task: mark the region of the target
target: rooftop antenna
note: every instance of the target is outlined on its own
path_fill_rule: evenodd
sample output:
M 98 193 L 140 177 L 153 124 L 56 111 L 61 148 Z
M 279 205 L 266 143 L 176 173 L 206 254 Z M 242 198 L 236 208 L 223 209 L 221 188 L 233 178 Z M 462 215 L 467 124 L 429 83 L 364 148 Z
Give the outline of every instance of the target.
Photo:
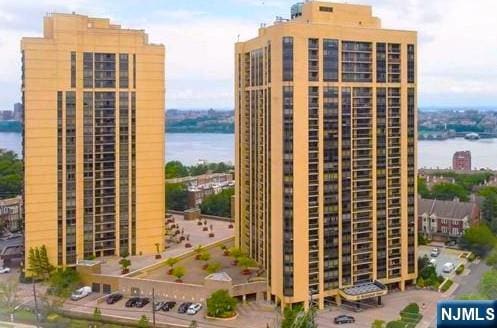
M 240 40 L 240 34 L 238 34 L 237 37 L 237 42 L 241 41 Z

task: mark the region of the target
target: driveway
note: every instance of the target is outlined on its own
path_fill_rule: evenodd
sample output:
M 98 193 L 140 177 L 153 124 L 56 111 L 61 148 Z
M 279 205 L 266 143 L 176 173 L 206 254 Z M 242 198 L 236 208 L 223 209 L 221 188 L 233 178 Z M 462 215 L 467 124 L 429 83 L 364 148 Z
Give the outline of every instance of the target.
M 479 283 L 483 274 L 491 269 L 485 262 L 484 258 L 477 264 L 475 263 L 471 264 L 469 274 L 465 276 L 463 275 L 454 277 L 455 282 L 459 283 L 459 285 L 453 294 L 453 298 L 456 298 L 461 295 L 466 294 L 470 294 L 478 292 Z M 464 283 L 461 283 L 461 280 L 464 280 Z
M 426 255 L 431 259 L 435 259 L 435 264 L 436 270 L 438 275 L 442 275 L 445 278 L 454 276 L 454 271 L 447 273 L 443 272 L 443 267 L 445 263 L 453 263 L 455 268 L 461 263 L 465 264 L 466 260 L 459 257 L 459 256 L 463 251 L 446 248 L 442 247 L 438 247 L 441 253 L 436 257 L 431 257 L 430 253 L 433 247 L 429 246 L 419 246 L 418 251 L 419 257 Z
M 344 308 L 334 306 L 330 309 L 324 310 L 318 313 L 316 322 L 320 328 L 337 327 L 365 327 L 370 328 L 374 320 L 382 320 L 386 322 L 392 321 L 400 318 L 400 311 L 407 305 L 414 302 L 420 306 L 420 311 L 423 316 L 422 320 L 417 326 L 417 328 L 430 327 L 430 323 L 434 321 L 436 314 L 436 303 L 443 298 L 443 294 L 434 291 L 426 290 L 409 289 L 404 292 L 393 292 L 383 297 L 382 301 L 385 306 L 377 308 L 371 308 L 357 313 Z M 354 324 L 344 325 L 335 325 L 332 320 L 337 316 L 342 314 L 352 315 L 356 320 Z

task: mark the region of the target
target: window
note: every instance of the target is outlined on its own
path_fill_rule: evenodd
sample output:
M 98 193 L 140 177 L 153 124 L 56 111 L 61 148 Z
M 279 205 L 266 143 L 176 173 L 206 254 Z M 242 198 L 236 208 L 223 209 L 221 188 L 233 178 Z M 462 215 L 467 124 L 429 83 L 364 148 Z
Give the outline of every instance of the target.
M 319 11 L 324 12 L 331 12 L 329 13 L 333 12 L 333 7 L 321 6 L 319 7 Z
M 76 52 L 71 52 L 71 88 L 76 88 Z
M 284 37 L 283 40 L 283 55 L 282 53 L 283 61 L 283 81 L 293 81 L 293 37 Z
M 338 51 L 338 40 L 324 39 L 323 42 L 323 78 L 325 82 L 338 82 L 338 62 L 339 58 Z

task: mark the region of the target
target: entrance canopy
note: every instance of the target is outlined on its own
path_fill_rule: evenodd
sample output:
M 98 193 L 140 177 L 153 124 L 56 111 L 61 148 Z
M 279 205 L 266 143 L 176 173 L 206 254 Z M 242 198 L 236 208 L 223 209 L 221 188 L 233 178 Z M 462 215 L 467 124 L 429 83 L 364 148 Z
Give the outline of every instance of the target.
M 351 287 L 344 288 L 339 290 L 340 296 L 347 300 L 352 301 L 357 301 L 371 298 L 386 295 L 388 291 L 385 285 L 377 281 L 373 281 L 375 282 L 370 282 L 358 284 Z

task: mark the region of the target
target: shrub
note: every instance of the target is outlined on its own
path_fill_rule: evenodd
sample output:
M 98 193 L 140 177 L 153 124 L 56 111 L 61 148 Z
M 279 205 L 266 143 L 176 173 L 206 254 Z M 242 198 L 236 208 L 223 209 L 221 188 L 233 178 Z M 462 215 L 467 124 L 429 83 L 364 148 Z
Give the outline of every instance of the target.
M 400 320 L 395 320 L 397 321 L 391 321 L 386 324 L 386 328 L 405 328 L 407 324 Z
M 469 262 L 473 262 L 475 260 L 476 256 L 474 253 L 470 253 L 470 254 L 467 258 Z
M 452 280 L 448 279 L 447 279 L 445 283 L 442 284 L 440 288 L 442 292 L 445 292 L 452 286 L 453 282 Z
M 175 281 L 179 282 L 182 282 L 181 278 L 186 274 L 186 269 L 184 267 L 180 266 L 176 267 L 172 270 L 172 274 L 177 280 Z
M 150 327 L 149 322 L 149 321 L 146 315 L 142 315 L 140 319 L 137 324 L 138 327 L 141 328 L 146 328 Z
M 216 262 L 213 262 L 208 264 L 205 270 L 210 274 L 214 273 L 219 271 L 221 267 L 220 263 Z
M 230 255 L 236 259 L 244 255 L 244 253 L 241 249 L 236 247 L 233 247 L 229 249 L 229 251 Z
M 374 322 L 373 322 L 371 327 L 374 328 L 384 328 L 385 326 L 385 321 L 381 320 L 374 320 Z
M 176 265 L 179 261 L 180 260 L 174 257 L 171 257 L 166 260 L 165 264 L 170 267 L 169 273 L 171 274 L 173 269 L 174 269 L 174 265 Z
M 412 313 L 419 313 L 419 307 L 417 303 L 411 303 L 407 305 L 401 312 Z
M 457 275 L 459 275 L 463 272 L 465 268 L 463 264 L 459 265 L 455 271 Z
M 424 277 L 419 276 L 417 280 L 416 285 L 421 288 L 424 288 L 425 286 L 425 282 L 423 278 Z
M 68 297 L 71 293 L 79 284 L 81 279 L 79 274 L 75 269 L 69 268 L 63 269 L 59 268 L 54 272 L 50 275 L 49 282 L 50 290 L 52 294 L 61 297 Z
M 199 260 L 206 261 L 208 261 L 211 257 L 210 253 L 208 251 L 204 251 L 200 254 L 199 255 Z
M 421 234 L 418 234 L 418 245 L 425 245 L 429 244 L 430 240 L 428 238 Z
M 236 308 L 237 303 L 236 299 L 230 296 L 228 290 L 217 290 L 206 300 L 207 306 L 207 313 L 209 316 L 216 317 L 225 318 L 234 316 Z

